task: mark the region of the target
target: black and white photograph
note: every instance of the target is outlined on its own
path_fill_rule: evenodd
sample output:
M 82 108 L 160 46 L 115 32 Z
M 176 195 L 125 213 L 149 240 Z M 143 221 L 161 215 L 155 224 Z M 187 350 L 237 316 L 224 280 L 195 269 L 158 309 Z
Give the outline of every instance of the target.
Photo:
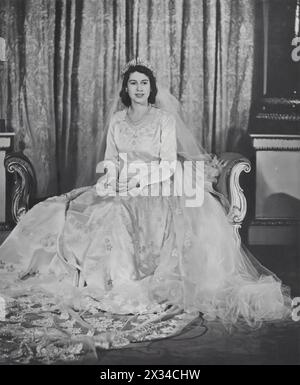
M 201 381 L 201 366 L 300 365 L 300 0 L 0 0 L 0 366 L 96 366 L 98 379 L 124 381 L 165 379 Z M 139 366 L 145 368 L 142 378 L 138 371 Z

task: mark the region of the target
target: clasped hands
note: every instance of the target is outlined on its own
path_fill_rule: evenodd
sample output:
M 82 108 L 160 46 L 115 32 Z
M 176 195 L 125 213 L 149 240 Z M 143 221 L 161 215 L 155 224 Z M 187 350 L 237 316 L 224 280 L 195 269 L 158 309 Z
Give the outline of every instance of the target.
M 140 177 L 136 176 L 130 178 L 126 178 L 122 177 L 117 178 L 111 175 L 107 172 L 106 174 L 100 177 L 96 184 L 96 191 L 98 195 L 102 197 L 107 196 L 115 196 L 117 192 L 123 194 L 127 193 L 131 196 L 136 196 L 140 195 L 142 190 L 144 186 Z

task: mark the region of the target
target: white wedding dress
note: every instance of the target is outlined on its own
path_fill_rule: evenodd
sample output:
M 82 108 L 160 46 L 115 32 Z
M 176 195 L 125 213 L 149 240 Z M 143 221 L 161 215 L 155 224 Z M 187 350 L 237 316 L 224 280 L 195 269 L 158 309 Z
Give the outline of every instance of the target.
M 177 196 L 142 196 L 98 196 L 95 186 L 76 189 L 67 194 L 51 198 L 34 206 L 21 220 L 0 248 L 1 270 L 8 272 L 0 285 L 1 294 L 9 296 L 15 285 L 34 288 L 38 286 L 57 298 L 93 297 L 97 302 L 99 309 L 118 314 L 132 314 L 153 313 L 166 304 L 173 304 L 187 313 L 200 312 L 207 319 L 219 319 L 226 324 L 232 324 L 241 319 L 255 327 L 265 320 L 282 319 L 290 314 L 290 298 L 287 290 L 276 276 L 263 267 L 246 251 L 240 246 L 228 221 L 224 210 L 207 183 L 203 203 L 200 207 L 186 207 L 184 198 Z M 112 118 L 108 133 L 105 159 L 116 163 L 120 153 L 126 153 L 128 163 L 157 162 L 157 168 L 162 160 L 177 161 L 175 121 L 172 115 L 153 107 L 143 121 L 136 125 L 129 121 L 125 110 L 117 112 Z M 160 190 L 162 182 L 157 175 L 151 182 Z M 138 279 L 132 279 L 136 272 Z

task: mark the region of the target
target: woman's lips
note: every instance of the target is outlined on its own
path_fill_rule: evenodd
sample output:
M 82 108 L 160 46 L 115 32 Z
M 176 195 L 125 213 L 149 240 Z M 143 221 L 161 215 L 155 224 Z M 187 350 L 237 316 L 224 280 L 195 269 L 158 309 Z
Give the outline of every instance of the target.
M 139 97 L 143 97 L 145 95 L 143 94 L 135 94 L 135 96 L 139 98 Z

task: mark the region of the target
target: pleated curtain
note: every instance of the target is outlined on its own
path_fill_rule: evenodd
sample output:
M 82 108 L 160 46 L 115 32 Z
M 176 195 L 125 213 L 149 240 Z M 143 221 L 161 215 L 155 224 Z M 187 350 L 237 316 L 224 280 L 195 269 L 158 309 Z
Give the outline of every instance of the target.
M 149 60 L 155 68 L 159 82 L 165 85 L 181 101 L 186 119 L 197 139 L 208 151 L 218 154 L 230 147 L 228 140 L 230 130 L 242 134 L 247 132 L 252 91 L 255 0 L 49 0 L 0 0 L 0 35 L 6 39 L 7 51 L 5 86 L 7 94 L 1 97 L 1 107 L 5 114 L 7 129 L 16 133 L 16 150 L 23 149 L 34 165 L 38 181 L 38 196 L 43 197 L 60 194 L 73 188 L 95 183 L 95 171 L 104 124 L 109 102 L 117 90 L 121 67 L 132 58 L 138 56 Z

